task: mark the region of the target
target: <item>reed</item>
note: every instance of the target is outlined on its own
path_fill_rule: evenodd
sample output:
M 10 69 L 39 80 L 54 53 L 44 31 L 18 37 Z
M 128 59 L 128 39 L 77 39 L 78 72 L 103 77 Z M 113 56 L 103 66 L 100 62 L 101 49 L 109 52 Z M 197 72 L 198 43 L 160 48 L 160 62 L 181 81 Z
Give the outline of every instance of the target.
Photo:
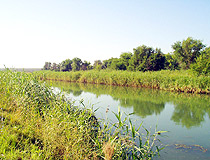
M 202 75 L 198 76 L 194 74 L 190 71 L 171 71 L 165 70 L 153 72 L 141 72 L 119 71 L 109 71 L 103 70 L 99 71 L 95 70 L 91 70 L 89 71 L 66 72 L 43 71 L 36 72 L 36 74 L 40 79 L 57 80 L 73 82 L 86 83 L 100 84 L 113 85 L 125 86 L 140 87 L 151 88 L 170 91 L 181 92 L 191 93 L 206 94 L 210 94 L 210 77 Z
M 128 126 L 126 121 L 130 118 L 121 119 L 122 115 L 119 108 L 119 112 L 114 114 L 118 120 L 118 122 L 114 124 L 107 123 L 106 121 L 100 121 L 96 119 L 92 110 L 85 108 L 85 106 L 76 106 L 61 93 L 57 94 L 53 93 L 50 87 L 37 79 L 41 75 L 6 70 L 0 72 L 0 125 L 0 159 L 105 159 L 149 159 L 159 153 L 159 149 L 152 149 L 157 144 L 153 143 L 149 143 L 157 140 L 157 137 L 146 136 L 144 141 L 143 139 L 140 144 L 143 144 L 143 141 L 148 142 L 143 145 L 138 145 L 134 143 L 136 138 L 139 137 L 139 130 L 136 130 L 132 125 Z M 82 74 L 82 72 L 56 74 L 53 72 L 49 72 L 50 76 L 55 80 L 68 80 L 78 81 Z M 42 78 L 49 76 L 42 72 L 38 72 L 42 74 Z

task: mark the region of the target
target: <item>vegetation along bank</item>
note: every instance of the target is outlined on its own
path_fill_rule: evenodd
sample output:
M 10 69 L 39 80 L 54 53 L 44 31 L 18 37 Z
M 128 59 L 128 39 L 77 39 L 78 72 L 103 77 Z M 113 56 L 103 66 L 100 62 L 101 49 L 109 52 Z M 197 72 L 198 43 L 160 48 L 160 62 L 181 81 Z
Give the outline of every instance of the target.
M 92 66 L 90 62 L 84 61 L 77 57 L 71 60 L 67 59 L 58 64 L 49 62 L 46 62 L 43 68 L 47 72 L 39 72 L 37 73 L 41 79 L 46 79 L 67 81 L 74 82 L 91 83 L 126 86 L 143 87 L 153 88 L 171 91 L 191 93 L 208 94 L 210 93 L 210 48 L 203 44 L 201 40 L 197 40 L 189 37 L 185 40 L 176 42 L 172 45 L 173 53 L 163 54 L 161 49 L 149 47 L 144 45 L 139 46 L 133 49 L 133 53 L 129 52 L 125 52 L 120 55 L 120 58 L 112 58 L 102 61 L 97 59 Z
M 159 153 L 161 149 L 156 143 L 157 137 L 162 131 L 158 131 L 153 134 L 146 130 L 147 133 L 145 137 L 140 134 L 138 127 L 134 127 L 129 117 L 122 119 L 122 114 L 120 110 L 114 114 L 118 122 L 110 125 L 106 120 L 97 120 L 94 115 L 94 112 L 84 106 L 76 106 L 70 101 L 68 101 L 62 93 L 58 94 L 54 94 L 51 88 L 44 83 L 40 82 L 33 73 L 15 72 L 7 70 L 5 71 L 0 71 L 0 145 L 0 159 L 108 159 L 150 159 Z M 80 73 L 74 72 L 75 76 Z
M 102 70 L 107 70 L 105 69 L 114 70 L 141 71 L 142 72 L 149 71 L 172 70 L 191 70 L 197 75 L 210 75 L 210 47 L 207 47 L 199 40 L 194 39 L 190 37 L 185 40 L 175 42 L 172 46 L 173 52 L 166 54 L 163 53 L 160 48 L 153 49 L 152 47 L 144 45 L 139 46 L 133 49 L 133 53 L 129 52 L 123 52 L 120 56 L 120 58 L 112 58 L 102 61 L 97 59 L 92 66 L 90 62 L 84 61 L 84 62 L 79 58 L 67 59 L 58 64 L 49 62 L 46 62 L 42 70 L 49 70 L 60 71 L 64 72 L 68 71 L 93 70 L 91 69 Z
M 149 72 L 134 72 L 130 71 L 100 70 L 101 71 L 95 70 L 91 70 L 89 71 L 66 72 L 44 71 L 40 71 L 35 73 L 40 79 L 47 80 L 66 81 L 70 82 L 89 83 L 100 84 L 113 85 L 126 86 L 141 87 L 152 88 L 171 91 L 191 93 L 210 94 L 210 76 L 201 75 L 199 76 L 195 75 L 192 71 L 173 71 L 165 70 L 153 72 L 147 71 Z

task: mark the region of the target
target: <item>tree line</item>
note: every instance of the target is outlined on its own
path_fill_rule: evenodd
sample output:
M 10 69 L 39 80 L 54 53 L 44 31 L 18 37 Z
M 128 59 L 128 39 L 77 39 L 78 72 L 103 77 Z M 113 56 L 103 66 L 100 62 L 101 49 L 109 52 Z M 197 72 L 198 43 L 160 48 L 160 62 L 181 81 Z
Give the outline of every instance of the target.
M 121 54 L 119 58 L 111 58 L 103 61 L 99 60 L 95 60 L 92 66 L 90 62 L 84 61 L 84 62 L 79 58 L 67 59 L 58 64 L 49 62 L 45 62 L 43 69 L 45 70 L 64 71 L 71 71 L 88 70 L 95 69 L 99 70 L 104 69 L 120 70 L 139 71 L 157 71 L 165 69 L 166 70 L 176 70 L 185 69 L 183 70 L 191 69 L 199 74 L 210 74 L 210 48 L 203 44 L 201 40 L 194 39 L 189 36 L 186 40 L 180 41 L 175 42 L 172 46 L 173 52 L 164 55 L 160 48 L 152 49 L 154 48 L 144 45 L 139 46 L 133 49 L 133 53 L 129 52 L 125 52 Z

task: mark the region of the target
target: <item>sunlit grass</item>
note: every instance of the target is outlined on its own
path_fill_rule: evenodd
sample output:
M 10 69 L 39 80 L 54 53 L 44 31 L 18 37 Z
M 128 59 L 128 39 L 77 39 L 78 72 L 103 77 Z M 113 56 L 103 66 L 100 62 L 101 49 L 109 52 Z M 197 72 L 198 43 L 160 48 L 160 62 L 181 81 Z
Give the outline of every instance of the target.
M 37 76 L 41 79 L 59 80 L 63 81 L 76 82 L 84 83 L 103 84 L 110 85 L 129 86 L 138 87 L 153 88 L 158 89 L 178 92 L 195 93 L 206 94 L 210 94 L 210 77 L 202 75 L 198 76 L 194 74 L 190 71 L 169 71 L 165 70 L 153 72 L 140 72 L 120 71 L 116 71 L 112 70 L 108 71 L 104 70 L 99 71 L 95 70 L 89 71 L 67 72 L 41 71 L 36 72 Z
M 84 107 L 80 107 L 76 106 L 66 99 L 62 93 L 58 94 L 54 94 L 50 88 L 44 83 L 39 82 L 36 75 L 30 73 L 18 72 L 13 72 L 8 70 L 0 72 L 0 133 L 0 159 L 105 159 L 149 159 L 159 153 L 160 148 L 155 148 L 158 132 L 151 134 L 147 130 L 147 134 L 144 138 L 139 132 L 139 127 L 135 128 L 129 120 L 129 115 L 123 120 L 120 110 L 115 115 L 118 121 L 114 124 L 110 124 L 105 121 L 98 121 L 95 117 L 93 111 Z M 62 76 L 66 76 L 64 80 L 77 80 L 83 74 L 79 72 L 76 72 L 72 74 L 62 73 Z M 59 75 L 55 75 L 55 80 L 63 80 L 63 77 Z

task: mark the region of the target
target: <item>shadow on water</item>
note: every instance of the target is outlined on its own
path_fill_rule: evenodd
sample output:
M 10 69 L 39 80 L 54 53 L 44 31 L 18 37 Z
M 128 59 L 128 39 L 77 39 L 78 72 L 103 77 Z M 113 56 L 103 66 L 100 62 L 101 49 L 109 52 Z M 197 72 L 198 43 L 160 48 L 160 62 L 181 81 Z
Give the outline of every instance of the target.
M 164 110 L 165 104 L 169 102 L 174 105 L 174 110 L 172 115 L 171 120 L 178 124 L 180 124 L 188 129 L 194 126 L 200 126 L 203 121 L 204 121 L 206 113 L 210 119 L 210 97 L 207 95 L 196 95 L 180 93 L 168 92 L 156 90 L 127 87 L 112 86 L 102 85 L 86 84 L 61 82 L 56 81 L 46 82 L 51 84 L 52 86 L 60 88 L 67 93 L 71 93 L 75 96 L 79 96 L 84 92 L 89 92 L 94 94 L 98 97 L 101 95 L 110 95 L 114 100 L 119 101 L 121 106 L 125 108 L 129 108 L 133 107 L 133 110 L 136 115 L 144 118 L 148 116 L 153 114 L 158 115 Z

